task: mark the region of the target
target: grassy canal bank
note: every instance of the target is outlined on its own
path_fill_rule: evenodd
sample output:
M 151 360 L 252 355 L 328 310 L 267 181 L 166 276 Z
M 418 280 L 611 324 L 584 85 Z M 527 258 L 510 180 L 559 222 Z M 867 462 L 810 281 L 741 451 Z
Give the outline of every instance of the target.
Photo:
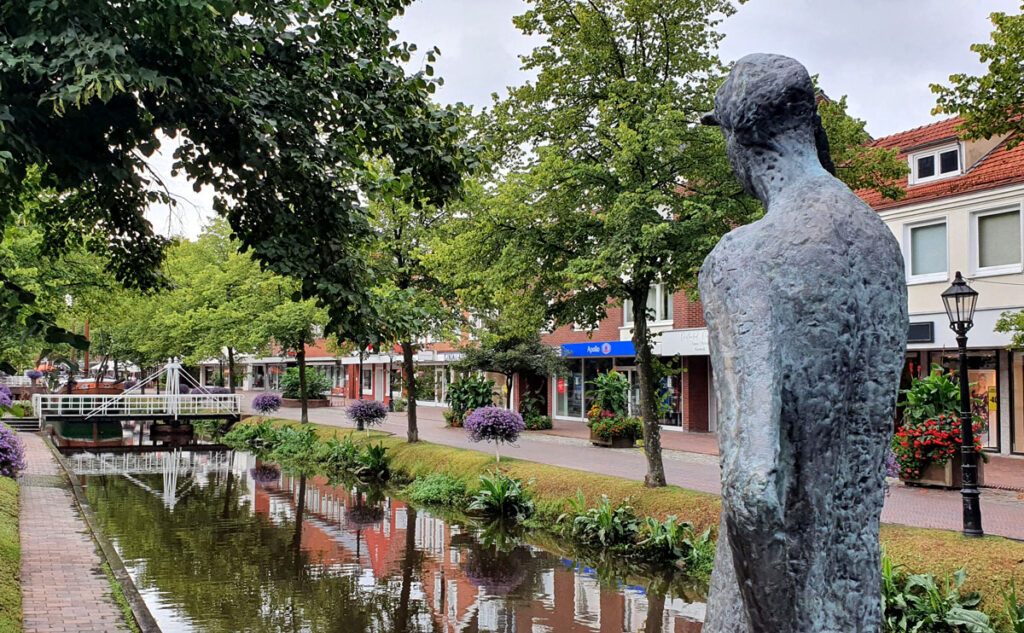
M 718 496 L 689 490 L 676 486 L 648 490 L 639 482 L 517 459 L 502 458 L 501 472 L 525 482 L 536 508 L 535 521 L 554 529 L 557 516 L 572 509 L 570 504 L 581 492 L 589 504 L 595 505 L 604 494 L 614 503 L 627 500 L 642 521 L 647 516 L 660 521 L 671 515 L 693 524 L 696 532 L 717 528 L 721 502 Z M 957 532 L 899 526 L 886 524 L 881 528 L 881 541 L 890 559 L 913 572 L 934 574 L 940 582 L 961 567 L 967 571 L 967 580 L 960 592 L 979 591 L 982 596 L 982 608 L 995 617 L 1003 608 L 1003 593 L 1024 565 L 1024 543 L 993 536 L 977 539 L 965 539 Z M 423 442 L 411 445 L 399 437 L 371 431 L 368 435 L 348 429 L 309 424 L 322 442 L 350 438 L 358 444 L 378 444 L 387 448 L 390 469 L 396 483 L 407 483 L 439 473 L 462 484 L 468 496 L 479 490 L 481 476 L 495 469 L 493 454 Z M 293 421 L 273 420 L 275 425 L 299 426 Z M 251 419 L 247 424 L 256 424 L 260 419 Z
M 21 555 L 19 533 L 19 488 L 16 480 L 6 477 L 0 477 L 0 633 L 17 633 L 22 631 L 22 599 L 20 583 L 20 561 Z

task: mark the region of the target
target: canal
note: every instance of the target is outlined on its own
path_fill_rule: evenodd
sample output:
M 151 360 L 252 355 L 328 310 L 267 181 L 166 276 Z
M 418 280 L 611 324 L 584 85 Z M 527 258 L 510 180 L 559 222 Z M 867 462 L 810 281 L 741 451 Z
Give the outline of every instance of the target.
M 618 566 L 576 554 L 548 536 L 522 535 L 445 518 L 356 483 L 333 484 L 322 477 L 294 477 L 241 452 L 167 453 L 139 455 L 77 454 L 68 458 L 99 521 L 99 528 L 114 544 L 150 610 L 165 633 L 304 632 L 322 633 L 405 632 L 696 633 L 703 617 L 702 591 L 679 573 L 623 574 Z

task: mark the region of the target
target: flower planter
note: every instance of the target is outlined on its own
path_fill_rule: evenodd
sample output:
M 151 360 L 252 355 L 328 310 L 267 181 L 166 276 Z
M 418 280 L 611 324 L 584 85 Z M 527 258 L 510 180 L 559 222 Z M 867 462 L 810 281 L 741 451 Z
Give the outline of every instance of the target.
M 330 400 L 325 398 L 319 399 L 311 398 L 307 400 L 307 408 L 322 408 L 330 406 Z M 282 398 L 282 402 L 281 406 L 285 408 L 301 408 L 301 399 Z
M 950 489 L 958 489 L 962 487 L 962 455 L 958 452 L 944 464 L 931 464 L 921 473 L 921 477 L 917 479 L 907 479 L 900 477 L 904 484 L 909 486 L 936 487 Z M 979 453 L 978 460 L 978 486 L 984 485 L 984 461 Z
M 635 444 L 635 438 L 619 437 L 607 439 L 603 439 L 596 436 L 592 429 L 590 432 L 590 440 L 593 445 L 611 448 L 632 448 Z

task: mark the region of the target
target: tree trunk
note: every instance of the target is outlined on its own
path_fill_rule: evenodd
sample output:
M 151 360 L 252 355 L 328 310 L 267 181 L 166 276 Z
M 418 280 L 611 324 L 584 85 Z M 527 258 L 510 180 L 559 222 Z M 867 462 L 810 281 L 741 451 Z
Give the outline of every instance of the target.
M 643 437 L 644 449 L 647 461 L 647 472 L 644 483 L 648 487 L 662 487 L 666 485 L 666 480 L 661 450 L 660 433 L 655 402 L 656 397 L 650 337 L 647 324 L 647 311 L 646 304 L 648 289 L 644 288 L 643 294 L 635 293 L 632 298 L 633 310 L 633 334 L 632 339 L 635 347 L 640 391 L 640 404 L 643 427 Z
M 308 399 L 306 378 L 305 350 L 303 344 L 296 353 L 296 357 L 299 373 L 301 412 L 301 423 L 308 423 Z
M 118 379 L 118 361 L 116 357 L 114 357 L 113 362 L 113 378 L 116 383 Z
M 403 363 L 404 380 L 407 399 L 407 418 L 408 422 L 407 441 L 413 443 L 418 442 L 417 409 L 417 405 L 416 401 L 417 391 L 416 379 L 413 361 L 413 345 L 411 341 L 403 341 L 401 345 L 403 357 Z
M 234 351 L 232 347 L 228 347 L 228 380 L 229 392 L 234 395 L 235 391 L 235 382 L 234 378 L 235 374 L 235 368 Z
M 359 361 L 358 366 L 358 373 L 356 389 L 356 400 L 362 400 L 362 382 L 363 360 L 363 353 L 361 350 L 358 357 Z M 362 420 L 357 420 L 357 430 L 364 430 L 364 425 Z
M 407 506 L 406 510 L 407 514 L 405 541 L 405 549 L 402 567 L 402 579 L 399 597 L 399 602 L 395 614 L 395 633 L 407 633 L 410 629 L 409 625 L 411 586 L 414 579 L 414 572 L 418 562 L 418 552 L 416 548 L 416 532 L 417 510 L 411 506 Z
M 505 388 L 505 399 L 506 409 L 511 410 L 511 399 L 514 380 L 514 374 L 509 375 L 505 375 L 505 379 L 506 383 Z

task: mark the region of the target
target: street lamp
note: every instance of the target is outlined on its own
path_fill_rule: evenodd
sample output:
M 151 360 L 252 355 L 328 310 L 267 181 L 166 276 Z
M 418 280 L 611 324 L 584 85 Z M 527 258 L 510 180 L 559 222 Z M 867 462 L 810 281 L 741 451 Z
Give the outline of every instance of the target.
M 980 502 L 980 494 L 977 487 L 978 479 L 978 461 L 973 430 L 973 419 L 967 374 L 967 332 L 973 325 L 973 319 L 978 293 L 967 285 L 958 270 L 952 285 L 941 295 L 950 323 L 951 329 L 955 332 L 959 351 L 960 419 L 961 433 L 963 528 L 963 534 L 968 537 L 980 537 L 984 535 L 982 528 Z

